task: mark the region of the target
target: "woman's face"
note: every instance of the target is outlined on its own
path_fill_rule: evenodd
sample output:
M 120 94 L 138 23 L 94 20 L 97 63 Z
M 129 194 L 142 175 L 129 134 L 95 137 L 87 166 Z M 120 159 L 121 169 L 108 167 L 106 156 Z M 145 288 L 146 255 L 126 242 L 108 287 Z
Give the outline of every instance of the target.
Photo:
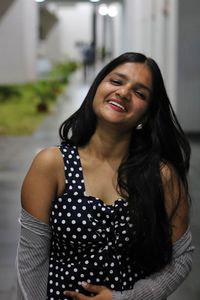
M 117 67 L 104 78 L 99 85 L 96 92 L 93 103 L 93 108 L 98 120 L 98 126 L 102 122 L 110 124 L 114 124 L 121 128 L 126 130 L 131 129 L 144 120 L 151 102 L 152 88 L 152 75 L 147 65 L 143 63 L 125 63 Z

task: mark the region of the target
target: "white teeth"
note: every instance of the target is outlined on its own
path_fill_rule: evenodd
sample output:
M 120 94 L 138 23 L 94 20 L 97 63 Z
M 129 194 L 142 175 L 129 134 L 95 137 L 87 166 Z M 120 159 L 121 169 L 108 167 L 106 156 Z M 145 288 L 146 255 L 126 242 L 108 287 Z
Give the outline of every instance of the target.
M 121 105 L 118 103 L 114 101 L 109 101 L 109 103 L 120 108 L 124 111 L 125 111 L 125 108 Z

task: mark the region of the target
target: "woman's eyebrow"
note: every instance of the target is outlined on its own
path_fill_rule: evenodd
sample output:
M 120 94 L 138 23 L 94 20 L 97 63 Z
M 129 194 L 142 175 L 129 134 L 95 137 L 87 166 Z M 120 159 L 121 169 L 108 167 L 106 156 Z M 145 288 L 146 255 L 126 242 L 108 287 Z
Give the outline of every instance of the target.
M 144 89 L 147 90 L 151 95 L 152 91 L 151 88 L 150 88 L 142 83 L 137 83 L 134 85 L 138 88 Z M 118 76 L 122 78 L 123 79 L 129 80 L 127 79 L 129 79 L 127 75 L 126 75 L 122 73 L 117 72 L 113 73 L 113 74 Z

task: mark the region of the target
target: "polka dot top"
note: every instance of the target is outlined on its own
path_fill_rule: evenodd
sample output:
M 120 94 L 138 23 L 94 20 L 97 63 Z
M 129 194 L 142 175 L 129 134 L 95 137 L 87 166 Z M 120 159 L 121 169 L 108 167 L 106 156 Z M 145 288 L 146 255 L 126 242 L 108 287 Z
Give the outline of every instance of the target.
M 101 199 L 87 195 L 85 189 L 81 163 L 76 146 L 69 146 L 62 144 L 60 149 L 64 159 L 66 182 L 65 190 L 63 195 L 53 201 L 50 222 L 52 232 L 47 293 L 47 299 L 53 300 L 63 299 L 67 300 L 72 298 L 63 295 L 64 290 L 72 290 L 79 291 L 87 295 L 91 295 L 83 289 L 81 285 L 82 281 L 95 284 L 104 285 L 116 291 L 121 291 L 133 288 L 134 283 L 138 280 L 145 277 L 143 271 L 137 266 L 136 262 L 130 260 L 128 253 L 129 246 L 134 236 L 134 227 L 130 220 L 129 213 L 126 200 L 118 199 L 111 205 L 105 204 Z

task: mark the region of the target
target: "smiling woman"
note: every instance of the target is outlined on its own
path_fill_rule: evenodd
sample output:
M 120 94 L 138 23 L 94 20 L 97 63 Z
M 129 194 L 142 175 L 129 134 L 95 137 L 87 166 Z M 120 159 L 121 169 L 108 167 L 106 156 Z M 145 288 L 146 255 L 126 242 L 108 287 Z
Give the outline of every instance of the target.
M 17 259 L 18 283 L 18 299 L 85 300 L 162 300 L 169 296 L 181 283 L 191 270 L 193 250 L 189 225 L 189 208 L 190 200 L 187 181 L 187 173 L 189 168 L 190 146 L 179 124 L 167 95 L 162 76 L 155 61 L 139 53 L 130 52 L 121 55 L 106 65 L 95 78 L 80 108 L 61 125 L 60 130 L 61 145 L 43 150 L 36 156 L 23 182 L 22 191 L 21 233 Z
M 96 92 L 93 103 L 93 109 L 98 118 L 98 124 L 102 119 L 104 122 L 110 118 L 110 123 L 115 122 L 116 126 L 120 127 L 120 130 L 123 130 L 122 123 L 126 131 L 129 125 L 130 130 L 138 125 L 144 119 L 150 103 L 152 86 L 152 76 L 149 68 L 147 65 L 139 63 L 126 63 L 117 67 L 106 76 L 99 85 Z

